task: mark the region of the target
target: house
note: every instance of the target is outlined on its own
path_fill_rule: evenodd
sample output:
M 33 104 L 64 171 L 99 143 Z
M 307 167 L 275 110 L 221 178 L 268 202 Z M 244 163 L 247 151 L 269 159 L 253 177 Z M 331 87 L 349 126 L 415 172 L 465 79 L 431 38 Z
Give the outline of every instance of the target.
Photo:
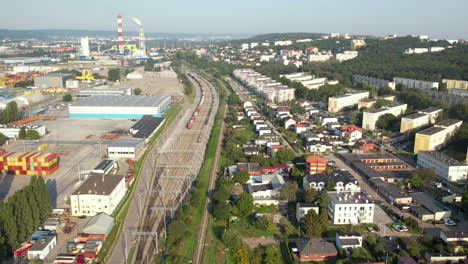
M 365 193 L 359 192 L 357 193 L 353 192 L 327 192 L 329 197 L 328 212 L 330 218 L 333 224 L 355 224 L 374 223 L 374 205 L 369 199 Z
M 319 208 L 317 204 L 315 203 L 297 203 L 296 206 L 296 218 L 299 223 L 310 210 L 314 210 L 318 215 L 319 213 Z
M 55 248 L 56 244 L 56 236 L 52 235 L 48 236 L 41 236 L 32 246 L 27 252 L 28 260 L 34 260 L 32 259 L 40 260 L 44 260 L 50 252 L 51 251 Z
M 296 124 L 296 121 L 294 119 L 290 118 L 289 118 L 284 121 L 284 125 L 285 129 L 289 129 L 292 126 Z
M 347 139 L 351 142 L 354 142 L 362 138 L 362 129 L 354 125 L 343 125 L 340 127 L 341 131 L 341 136 Z
M 278 106 L 276 110 L 277 116 L 279 116 L 283 114 L 291 115 L 290 114 L 290 108 L 287 106 Z
M 427 261 L 431 264 L 439 264 L 454 263 L 458 263 L 468 258 L 466 254 L 448 253 L 446 252 L 436 253 L 432 253 L 426 252 L 425 257 L 426 261 Z
M 308 152 L 315 153 L 322 153 L 329 152 L 333 151 L 333 146 L 328 144 L 328 143 L 318 141 L 310 141 L 312 142 L 308 142 L 307 145 L 306 149 Z
M 306 107 L 311 105 L 311 103 L 310 102 L 305 100 L 300 100 L 298 104 L 302 107 Z
M 255 175 L 251 176 L 250 180 L 244 185 L 247 192 L 252 194 L 254 200 L 254 204 L 263 205 L 275 205 L 279 204 L 280 190 L 284 183 L 285 183 L 283 177 L 279 174 L 276 173 L 272 174 L 267 174 Z
M 441 230 L 440 234 L 440 238 L 446 243 L 455 242 L 468 242 L 468 231 L 459 231 L 445 230 Z
M 314 155 L 309 155 L 311 156 L 307 156 L 306 160 L 307 164 L 307 173 L 312 174 L 320 173 L 325 171 L 327 167 L 327 160 L 321 157 Z
M 359 149 L 366 151 L 374 150 L 375 149 L 375 145 L 373 143 L 370 143 L 366 144 L 362 144 Z
M 341 170 L 333 171 L 329 176 L 325 173 L 310 174 L 305 176 L 303 179 L 303 187 L 306 188 L 306 187 L 313 188 L 318 191 L 320 191 L 327 187 L 328 183 L 333 182 L 335 183 L 335 191 L 347 191 L 360 192 L 361 190 L 356 179 L 348 172 Z
M 270 156 L 275 157 L 278 150 L 284 148 L 284 145 L 273 145 L 269 147 L 268 147 L 267 151 Z
M 237 163 L 237 165 L 229 166 L 228 169 L 228 174 L 233 177 L 238 170 L 242 170 L 247 171 L 249 175 L 260 175 L 262 172 L 261 168 L 259 163 Z
M 295 133 L 300 134 L 303 132 L 307 131 L 307 127 L 303 124 L 296 124 L 294 125 Z
M 271 134 L 272 133 L 271 129 L 267 129 L 263 128 L 259 130 L 258 131 L 259 136 L 263 136 L 267 134 Z
M 255 126 L 255 130 L 258 131 L 262 129 L 268 129 L 268 125 L 266 123 L 262 122 L 263 123 L 256 123 Z
M 90 219 L 83 229 L 83 233 L 94 235 L 104 235 L 104 237 L 107 237 L 110 233 L 111 232 L 114 225 L 114 218 L 104 213 L 100 213 Z
M 338 252 L 334 245 L 331 243 L 322 239 L 312 238 L 306 239 L 300 239 L 296 241 L 297 249 L 293 249 L 293 251 L 297 251 L 299 260 L 302 261 L 323 261 L 328 259 L 337 257 Z
M 71 214 L 80 216 L 82 215 L 93 216 L 102 212 L 111 215 L 125 195 L 126 191 L 125 179 L 124 175 L 102 174 L 98 174 L 92 173 L 83 183 L 80 187 L 74 191 L 70 197 L 71 203 Z
M 335 122 L 328 122 L 326 126 L 328 130 L 333 130 L 339 128 L 341 125 L 339 123 Z
M 259 152 L 256 147 L 245 147 L 243 150 L 244 154 L 247 155 L 259 155 Z
M 243 107 L 244 109 L 246 108 L 250 108 L 248 107 L 253 108 L 253 104 L 252 101 L 248 100 L 247 100 L 243 102 Z
M 417 264 L 417 262 L 411 257 L 407 257 L 399 256 L 397 260 L 397 264 Z
M 338 249 L 351 249 L 358 248 L 362 247 L 363 237 L 358 233 L 352 233 L 336 232 L 336 245 Z

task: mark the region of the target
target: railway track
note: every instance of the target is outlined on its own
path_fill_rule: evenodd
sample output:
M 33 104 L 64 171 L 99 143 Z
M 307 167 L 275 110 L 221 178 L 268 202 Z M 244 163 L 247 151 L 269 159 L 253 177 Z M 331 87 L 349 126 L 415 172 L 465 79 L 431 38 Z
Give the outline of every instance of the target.
M 214 116 L 217 111 L 219 103 L 215 87 L 192 72 L 193 79 L 198 78 L 199 82 L 194 81 L 196 87 L 202 95 L 196 118 L 189 129 L 187 125 L 193 116 L 193 112 L 186 112 L 165 142 L 155 148 L 153 155 L 153 161 L 146 164 L 151 167 L 151 182 L 147 182 L 147 191 L 145 195 L 140 222 L 137 229 L 137 235 L 133 240 L 136 244 L 133 263 L 150 263 L 153 257 L 158 252 L 158 242 L 160 237 L 165 234 L 166 227 L 189 193 L 198 175 L 199 170 L 203 163 L 206 146 L 209 139 L 212 126 L 214 122 Z

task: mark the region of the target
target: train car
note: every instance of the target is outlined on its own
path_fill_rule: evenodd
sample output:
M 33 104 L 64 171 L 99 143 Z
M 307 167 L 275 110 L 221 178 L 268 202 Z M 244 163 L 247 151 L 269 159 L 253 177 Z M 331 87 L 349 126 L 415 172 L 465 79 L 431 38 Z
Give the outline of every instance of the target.
M 187 123 L 187 128 L 190 129 L 193 127 L 194 120 L 193 119 L 191 120 Z

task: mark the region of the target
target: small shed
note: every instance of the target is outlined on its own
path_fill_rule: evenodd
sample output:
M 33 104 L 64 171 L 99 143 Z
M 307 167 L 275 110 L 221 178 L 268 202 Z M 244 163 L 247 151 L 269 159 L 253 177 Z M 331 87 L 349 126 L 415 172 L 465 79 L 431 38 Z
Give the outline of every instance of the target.
M 110 233 L 114 225 L 114 218 L 104 213 L 101 213 L 97 215 L 93 217 L 92 217 L 83 229 L 83 233 L 97 235 L 104 235 L 107 237 Z

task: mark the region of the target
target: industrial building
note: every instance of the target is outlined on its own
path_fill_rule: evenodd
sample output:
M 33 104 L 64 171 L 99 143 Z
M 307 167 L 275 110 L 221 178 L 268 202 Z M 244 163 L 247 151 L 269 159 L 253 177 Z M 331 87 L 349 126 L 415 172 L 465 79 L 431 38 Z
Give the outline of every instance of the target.
M 1 170 L 4 174 L 25 175 L 33 175 L 46 176 L 50 175 L 58 169 L 58 159 L 57 154 L 53 153 L 17 152 L 0 152 L 0 166 Z
M 144 139 L 140 138 L 120 138 L 109 144 L 107 150 L 109 158 L 113 158 L 117 159 L 122 158 L 128 158 L 133 159 L 137 157 L 139 151 L 143 148 L 145 143 Z
M 0 58 L 0 63 L 4 64 L 17 65 L 25 65 L 38 64 L 51 62 L 51 60 L 49 58 L 45 57 L 12 57 L 10 58 Z
M 428 151 L 437 150 L 443 147 L 449 142 L 451 138 L 461 126 L 464 121 L 458 120 L 450 119 L 438 123 L 431 127 L 423 130 L 417 133 L 415 137 L 414 152 L 415 154 L 421 151 Z
M 125 95 L 132 95 L 133 93 L 133 89 L 129 88 L 110 88 L 107 86 L 100 86 L 90 89 L 83 89 L 75 96 L 78 97 L 89 97 L 99 95 L 120 95 L 118 96 Z
M 135 124 L 130 128 L 130 132 L 134 138 L 142 138 L 146 140 L 147 141 L 161 128 L 165 121 L 165 120 L 166 119 L 157 117 L 149 116 L 145 116 L 142 118 Z
M 125 179 L 124 175 L 103 174 L 91 174 L 80 187 L 72 193 L 70 197 L 71 203 L 71 213 L 78 216 L 82 215 L 93 216 L 103 212 L 111 216 L 113 212 L 125 195 L 126 191 Z
M 111 172 L 112 169 L 117 168 L 117 164 L 115 160 L 105 159 L 92 170 L 90 171 L 93 173 L 103 174 L 107 174 Z
M 44 95 L 40 93 L 33 93 L 35 94 L 30 94 L 18 96 L 13 98 L 2 100 L 0 100 L 0 109 L 2 109 L 6 108 L 7 104 L 14 101 L 17 104 L 18 108 L 30 106 L 30 105 L 41 102 L 42 101 L 47 99 L 48 98 Z
M 32 259 L 40 260 L 44 260 L 48 255 L 55 247 L 57 242 L 56 236 L 55 235 L 52 235 L 48 236 L 41 236 L 32 246 L 27 252 L 28 260 L 34 260 Z
M 87 234 L 98 235 L 104 235 L 106 238 L 110 233 L 111 232 L 114 225 L 114 218 L 111 216 L 104 213 L 101 213 L 91 218 L 88 223 L 84 226 L 83 231 L 83 233 Z
M 53 87 L 66 88 L 66 81 L 75 78 L 75 74 L 63 73 L 51 73 L 49 74 L 35 77 L 34 80 L 34 86 L 40 88 L 46 88 Z
M 451 215 L 451 210 L 445 206 L 435 200 L 424 192 L 414 192 L 409 194 L 415 203 L 420 204 L 417 206 L 412 206 L 411 209 L 413 214 L 417 217 L 423 221 L 433 220 L 435 221 L 439 221 L 445 218 L 449 218 Z
M 365 99 L 369 97 L 369 92 L 367 91 L 365 92 L 356 92 L 345 94 L 347 95 L 329 97 L 328 104 L 328 111 L 333 112 L 338 112 L 348 107 L 351 107 L 358 104 L 359 101 Z
M 419 151 L 417 157 L 417 164 L 422 167 L 427 168 L 432 168 L 436 173 L 438 177 L 444 180 L 452 182 L 453 181 L 463 181 L 468 179 L 468 164 L 454 159 L 440 152 L 434 151 Z
M 17 138 L 19 137 L 19 133 L 22 127 L 23 127 L 27 130 L 26 131 L 30 130 L 34 130 L 37 131 L 40 136 L 44 136 L 46 133 L 46 127 L 42 125 L 25 125 L 27 126 L 0 124 L 0 132 L 8 138 L 12 139 Z
M 405 112 L 407 108 L 407 104 L 398 104 L 396 105 L 391 105 L 380 107 L 382 108 L 368 110 L 363 112 L 363 123 L 362 127 L 366 129 L 372 130 L 376 129 L 376 124 L 379 118 L 384 115 L 387 114 L 391 114 L 397 117 L 401 115 Z
M 401 121 L 400 132 L 404 132 L 419 128 L 435 123 L 436 120 L 439 115 L 443 110 L 444 109 L 433 107 L 431 107 L 426 109 L 418 111 L 419 112 L 403 117 L 402 117 Z
M 171 97 L 169 96 L 113 96 L 97 95 L 94 96 L 82 98 L 69 106 L 69 114 L 70 118 L 141 118 L 146 115 L 150 115 L 156 117 L 162 117 L 164 113 L 170 105 Z

